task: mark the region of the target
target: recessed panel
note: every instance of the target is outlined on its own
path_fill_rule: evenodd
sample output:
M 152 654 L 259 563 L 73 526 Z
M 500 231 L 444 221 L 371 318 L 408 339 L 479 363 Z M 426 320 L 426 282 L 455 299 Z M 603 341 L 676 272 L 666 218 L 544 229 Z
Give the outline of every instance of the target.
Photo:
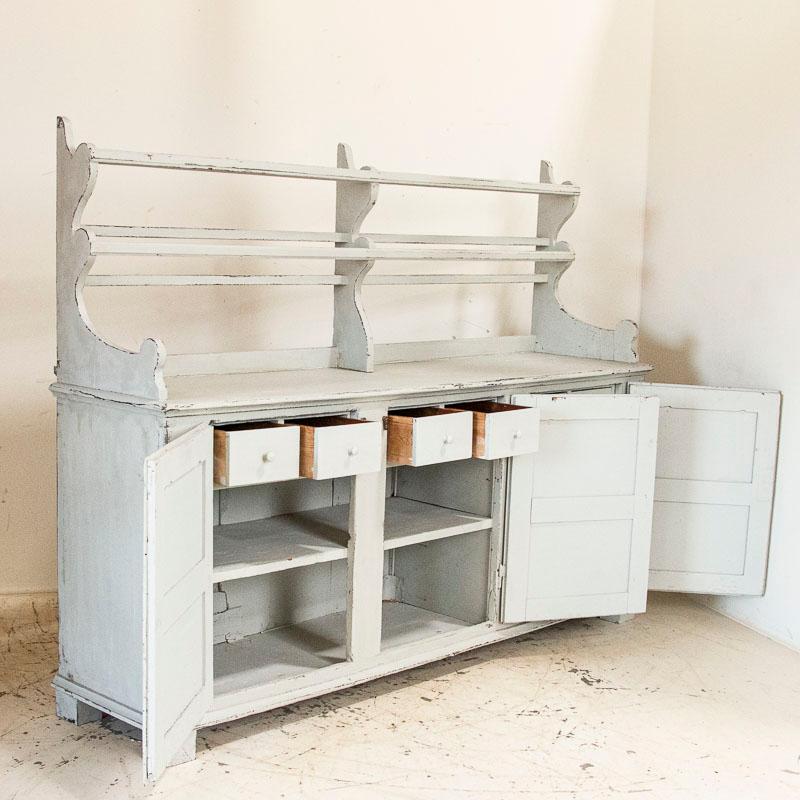
M 183 475 L 165 486 L 164 497 L 157 510 L 159 535 L 157 544 L 159 569 L 157 575 L 159 593 L 164 594 L 195 567 L 204 557 L 204 537 L 201 533 L 204 529 L 205 501 L 205 463 L 197 462 Z M 191 531 L 194 535 L 183 535 L 184 531 Z
M 206 648 L 212 644 L 205 639 L 205 624 L 207 593 L 203 593 L 179 617 L 168 630 L 159 634 L 159 651 L 155 655 L 158 661 L 158 672 L 157 695 L 160 706 L 156 711 L 161 720 L 178 720 L 183 712 L 205 685 Z
M 606 520 L 534 525 L 530 558 L 529 599 L 567 597 L 624 593 L 628 591 L 632 522 L 628 520 Z
M 650 570 L 737 575 L 744 574 L 749 518 L 749 507 L 698 503 L 656 502 L 654 506 L 650 566 Z
M 541 420 L 539 451 L 535 458 L 533 491 L 535 497 L 584 497 L 610 495 L 634 495 L 637 449 L 638 419 L 568 419 L 564 420 Z
M 752 479 L 757 417 L 756 413 L 744 410 L 736 411 L 678 408 L 662 405 L 659 421 L 659 440 L 656 471 L 657 478 L 749 483 Z

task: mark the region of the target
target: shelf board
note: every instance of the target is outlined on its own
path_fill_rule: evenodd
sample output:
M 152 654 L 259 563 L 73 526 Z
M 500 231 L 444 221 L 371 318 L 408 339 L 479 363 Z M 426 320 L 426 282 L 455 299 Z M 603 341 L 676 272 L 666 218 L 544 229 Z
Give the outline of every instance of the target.
M 100 164 L 236 174 L 243 174 L 330 181 L 395 185 L 553 195 L 577 195 L 581 192 L 578 186 L 567 183 L 526 182 L 468 177 L 446 176 L 348 168 L 304 165 L 213 157 L 196 157 L 185 155 L 148 152 L 134 152 L 90 147 L 92 161 Z
M 284 231 L 220 228 L 197 228 L 150 226 L 100 225 L 83 225 L 84 229 L 91 234 L 110 237 L 160 239 L 191 239 L 310 242 L 350 244 L 360 235 L 369 238 L 372 242 L 405 244 L 527 246 L 553 246 L 553 240 L 545 237 L 486 235 L 369 233 L 352 234 L 337 232 L 299 231 Z
M 491 529 L 493 523 L 491 517 L 484 517 L 400 497 L 387 498 L 384 528 L 384 549 L 388 550 L 419 543 L 477 531 Z
M 234 642 L 225 642 L 214 646 L 214 684 L 215 704 L 227 695 L 258 686 L 266 685 L 344 661 L 346 630 L 345 612 L 339 612 L 255 634 Z M 399 602 L 383 602 L 381 645 L 383 650 L 410 644 L 443 634 L 472 627 L 470 623 Z
M 280 285 L 300 286 L 305 285 L 334 286 L 348 284 L 347 276 L 332 274 L 268 275 L 218 275 L 162 274 L 89 274 L 85 279 L 84 286 L 111 286 L 120 287 L 143 286 L 167 286 Z M 517 274 L 384 274 L 368 275 L 363 282 L 368 285 L 481 284 L 526 284 L 547 283 L 548 275 L 527 273 Z
M 501 246 L 476 246 L 472 248 L 432 247 L 417 246 L 391 247 L 344 246 L 336 247 L 295 244 L 290 245 L 253 243 L 247 240 L 222 242 L 203 238 L 195 240 L 182 238 L 172 240 L 100 235 L 87 231 L 91 255 L 140 255 L 193 257 L 198 256 L 262 257 L 267 258 L 349 260 L 361 261 L 384 260 L 423 261 L 541 261 L 569 262 L 575 259 L 575 253 L 569 250 L 539 250 L 531 247 Z
M 247 522 L 216 526 L 214 534 L 214 560 L 213 581 L 217 582 L 255 576 L 313 564 L 345 559 L 347 555 L 349 504 L 329 507 Z M 384 531 L 384 548 L 388 550 L 417 543 L 492 528 L 492 519 L 398 497 L 387 498 Z

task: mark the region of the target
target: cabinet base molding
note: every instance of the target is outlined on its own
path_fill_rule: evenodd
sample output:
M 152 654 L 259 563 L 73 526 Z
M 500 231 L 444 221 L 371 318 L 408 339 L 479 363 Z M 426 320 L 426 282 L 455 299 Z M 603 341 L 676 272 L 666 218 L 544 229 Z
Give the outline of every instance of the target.
M 99 719 L 99 715 L 94 719 L 84 718 L 83 722 L 77 721 L 75 717 L 70 715 L 72 704 L 78 703 L 82 706 L 91 708 L 100 713 L 106 713 L 134 727 L 141 728 L 142 724 L 142 718 L 141 713 L 100 694 L 92 691 L 57 674 L 52 683 L 55 690 L 57 716 L 81 724 Z M 83 710 L 81 714 L 90 713 Z
M 612 623 L 619 624 L 623 624 L 631 621 L 635 618 L 636 614 L 616 614 L 618 615 L 613 615 L 603 616 L 599 618 L 603 620 Z
M 73 723 L 78 726 L 93 722 L 97 722 L 102 718 L 103 712 L 96 708 L 78 699 L 73 695 L 62 689 L 56 688 L 55 693 L 56 715 L 60 718 Z

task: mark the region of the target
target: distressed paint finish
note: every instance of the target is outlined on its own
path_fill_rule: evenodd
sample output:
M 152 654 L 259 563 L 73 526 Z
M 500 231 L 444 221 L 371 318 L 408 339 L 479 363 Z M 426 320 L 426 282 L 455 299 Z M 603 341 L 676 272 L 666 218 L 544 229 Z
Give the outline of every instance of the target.
M 539 453 L 512 458 L 510 492 L 512 498 L 507 538 L 506 587 L 502 619 L 511 622 L 644 612 L 646 603 L 658 416 L 658 399 L 613 395 L 596 396 L 516 395 L 512 402 L 540 408 L 542 428 Z
M 202 423 L 145 459 L 145 518 L 143 547 L 144 641 L 142 660 L 144 678 L 143 695 L 143 767 L 145 779 L 156 780 L 168 765 L 194 758 L 195 730 L 213 698 L 212 609 L 213 512 L 212 507 L 213 446 L 212 429 Z
M 383 585 L 382 571 L 384 547 L 383 536 L 385 509 L 386 475 L 386 435 L 381 433 L 381 469 L 352 477 L 349 520 L 347 596 L 348 597 L 346 623 L 347 629 L 346 651 L 348 660 L 355 662 L 377 656 L 380 652 Z M 388 409 L 382 405 L 359 409 L 359 417 L 381 423 Z
M 548 284 L 542 293 L 534 293 L 532 337 L 516 339 L 524 351 L 582 354 L 622 361 L 636 361 L 630 322 L 611 332 L 580 323 L 565 313 L 555 299 L 556 283 L 574 256 L 565 243 L 554 243 L 559 229 L 575 208 L 580 189 L 568 183 L 555 184 L 550 166 L 543 162 L 541 183 L 530 183 L 382 172 L 371 168 L 356 169 L 350 147 L 339 144 L 336 168 L 317 167 L 104 150 L 85 143 L 74 149 L 69 140 L 68 121 L 58 118 L 58 164 L 57 231 L 59 346 L 57 373 L 59 382 L 163 407 L 169 393 L 163 376 L 167 353 L 159 340 L 146 338 L 137 354 L 111 345 L 95 334 L 82 299 L 83 286 L 333 285 L 333 348 L 298 352 L 288 357 L 305 367 L 332 364 L 343 369 L 372 373 L 376 364 L 376 349 L 360 292 L 365 282 L 381 285 L 446 284 Z M 331 180 L 336 182 L 335 230 L 331 233 L 95 225 L 83 225 L 81 215 L 95 182 L 99 164 Z M 375 206 L 379 184 L 529 193 L 540 195 L 539 230 L 536 237 L 410 234 L 376 234 L 375 243 L 412 245 L 404 248 L 375 247 L 369 238 L 358 236 L 364 217 Z M 301 258 L 334 259 L 334 275 L 326 275 L 89 275 L 95 256 L 103 254 Z M 468 274 L 368 275 L 376 259 L 435 261 L 461 260 L 478 261 L 530 260 L 536 263 L 535 274 Z M 434 358 L 453 349 L 450 344 L 440 351 L 416 344 L 400 343 L 383 347 L 383 359 Z M 227 358 L 208 357 L 209 368 L 224 367 Z M 333 248 L 306 246 L 305 242 L 334 244 Z
M 141 552 L 144 523 L 143 459 L 163 445 L 166 436 L 163 417 L 120 404 L 60 397 L 58 404 L 58 557 L 60 612 L 60 662 L 55 684 L 79 694 L 80 698 L 131 722 L 142 719 L 142 563 Z
M 564 252 L 564 261 L 537 261 L 536 272 L 548 278 L 546 286 L 534 292 L 532 318 L 532 332 L 536 339 L 535 350 L 539 352 L 627 362 L 636 362 L 638 358 L 638 326 L 630 320 L 622 320 L 615 329 L 605 329 L 580 321 L 565 310 L 558 299 L 558 285 L 565 271 L 571 262 L 571 252 L 565 242 L 557 242 L 552 249 Z M 568 196 L 542 195 L 539 200 L 537 236 L 556 241 L 561 228 L 572 215 L 577 207 L 577 195 Z M 546 161 L 541 161 L 541 181 L 555 184 L 552 165 Z
M 140 783 L 137 733 L 109 718 L 77 729 L 53 717 L 50 678 L 57 656 L 56 622 L 50 601 L 11 617 L 0 614 L 0 699 L 2 718 L 0 746 L 9 755 L 0 766 L 2 794 L 26 800 L 95 800 L 145 800 L 155 795 L 173 798 L 220 797 L 430 797 L 439 800 L 529 797 L 532 784 L 547 786 L 555 796 L 728 797 L 791 799 L 800 795 L 795 725 L 800 713 L 800 655 L 678 595 L 655 594 L 645 615 L 622 627 L 595 620 L 566 623 L 399 674 L 393 674 L 255 717 L 199 731 L 197 762 L 167 771 L 156 791 Z M 709 730 L 725 730 L 725 736 L 709 735 Z
M 57 299 L 57 322 L 58 358 L 56 373 L 59 383 L 115 392 L 162 403 L 166 400 L 166 389 L 161 371 L 166 354 L 163 344 L 155 339 L 145 339 L 138 354 L 115 347 L 100 338 L 91 325 L 83 299 L 83 286 L 94 259 L 90 252 L 89 234 L 80 227 L 82 213 L 95 185 L 97 174 L 92 145 L 82 144 L 76 148 L 72 147 L 68 119 L 57 118 L 57 192 L 56 215 Z
M 349 148 L 340 145 L 337 167 L 315 167 L 71 148 L 64 121 L 58 122 L 58 272 L 59 524 L 63 659 L 55 683 L 58 713 L 81 724 L 106 712 L 144 729 L 146 774 L 155 778 L 166 765 L 193 757 L 197 728 L 320 695 L 544 627 L 554 617 L 641 610 L 646 586 L 647 492 L 628 493 L 636 536 L 629 553 L 632 573 L 624 598 L 586 598 L 587 585 L 621 574 L 624 558 L 583 558 L 584 575 L 566 567 L 560 577 L 573 594 L 525 611 L 519 624 L 498 622 L 503 598 L 519 596 L 517 576 L 531 565 L 507 535 L 531 523 L 531 480 L 519 482 L 538 455 L 491 462 L 470 459 L 471 436 L 464 437 L 464 460 L 387 471 L 385 436 L 372 442 L 367 472 L 352 477 L 226 489 L 211 500 L 211 425 L 327 415 L 366 416 L 374 432 L 390 409 L 502 398 L 517 393 L 619 391 L 650 368 L 635 362 L 636 327 L 625 321 L 612 332 L 573 319 L 557 302 L 557 284 L 575 254 L 556 236 L 577 205 L 578 187 L 554 182 L 550 165 L 543 164 L 540 184 L 355 170 Z M 333 347 L 290 351 L 193 355 L 176 358 L 166 369 L 163 345 L 149 338 L 137 354 L 111 347 L 93 333 L 80 296 L 85 285 L 289 284 L 332 285 L 334 300 Z M 225 172 L 335 181 L 337 190 L 335 231 L 331 233 L 81 225 L 80 215 L 92 189 L 98 164 Z M 375 275 L 372 283 L 543 283 L 534 293 L 532 334 L 480 341 L 374 343 L 360 293 L 374 259 L 531 260 L 535 275 Z M 358 235 L 381 184 L 539 194 L 537 237 L 444 236 L 412 234 Z M 313 257 L 333 259 L 336 271 L 330 276 L 87 276 L 95 254 L 135 254 Z M 310 473 L 315 477 L 351 474 L 340 451 L 321 448 Z M 585 461 L 573 452 L 561 495 L 583 509 L 589 504 L 575 486 Z M 597 481 L 616 473 L 632 445 L 605 449 L 611 468 L 594 470 Z M 636 475 L 647 483 L 646 449 L 652 444 L 651 425 L 638 441 Z M 585 397 L 585 408 L 632 404 L 651 409 L 655 401 Z M 212 524 L 219 526 L 219 572 L 213 573 Z M 507 453 L 512 428 L 505 425 L 493 454 Z M 215 665 L 220 669 L 218 695 L 212 699 Z M 483 432 L 488 447 L 493 434 L 486 419 Z M 564 543 L 554 536 L 550 555 Z M 147 488 L 141 473 L 147 460 Z
M 775 392 L 658 384 L 638 383 L 630 386 L 633 395 L 660 398 L 661 404 L 650 577 L 650 587 L 656 590 L 735 595 L 760 595 L 765 591 L 776 466 L 781 395 Z

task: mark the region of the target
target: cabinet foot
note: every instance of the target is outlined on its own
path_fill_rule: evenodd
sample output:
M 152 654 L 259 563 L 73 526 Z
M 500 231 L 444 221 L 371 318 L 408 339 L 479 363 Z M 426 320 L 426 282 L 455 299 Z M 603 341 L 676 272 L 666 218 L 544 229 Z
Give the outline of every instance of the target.
M 194 730 L 184 742 L 179 750 L 173 756 L 170 762 L 170 766 L 174 766 L 192 761 L 196 758 L 196 740 L 197 734 Z
M 626 623 L 634 619 L 636 615 L 634 614 L 621 614 L 617 615 L 603 616 L 599 619 L 617 624 L 621 624 Z
M 59 718 L 72 722 L 77 725 L 81 725 L 99 721 L 102 717 L 103 712 L 74 697 L 74 696 L 62 689 L 55 688 L 56 714 Z

